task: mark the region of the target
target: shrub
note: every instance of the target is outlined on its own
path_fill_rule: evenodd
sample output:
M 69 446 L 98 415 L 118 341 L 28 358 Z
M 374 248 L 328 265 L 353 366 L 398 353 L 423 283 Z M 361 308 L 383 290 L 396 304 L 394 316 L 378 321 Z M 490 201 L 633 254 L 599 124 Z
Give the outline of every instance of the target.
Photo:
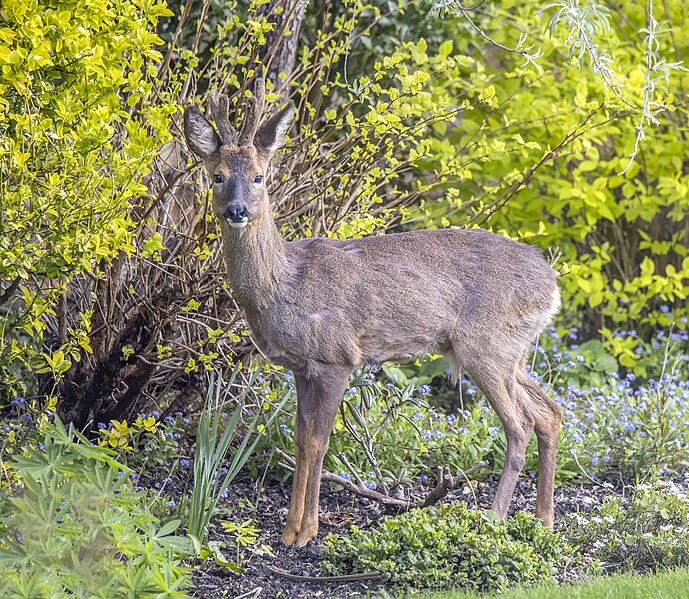
M 594 569 L 643 571 L 689 564 L 689 496 L 686 490 L 678 488 L 674 483 L 657 479 L 632 487 L 626 497 L 612 496 L 606 497 L 602 505 L 589 514 L 571 514 L 562 523 L 562 535 L 569 542 L 580 547 L 579 551 Z
M 522 513 L 505 520 L 497 519 L 492 512 L 471 510 L 457 503 L 433 508 L 418 508 L 401 515 L 384 519 L 376 529 L 366 531 L 353 526 L 349 535 L 342 536 L 329 534 L 324 541 L 322 570 L 331 574 L 378 571 L 395 587 L 409 589 L 438 589 L 452 587 L 461 587 L 479 591 L 499 590 L 513 584 L 550 580 L 569 549 L 565 543 L 532 516 Z
M 4 597 L 97 597 L 105 599 L 166 597 L 171 599 L 187 597 L 183 590 L 190 582 L 189 572 L 181 566 L 181 560 L 191 552 L 191 542 L 173 534 L 179 525 L 179 519 L 163 523 L 151 512 L 150 500 L 143 493 L 134 491 L 129 469 L 117 461 L 113 449 L 92 445 L 71 427 L 67 431 L 59 421 L 45 426 L 42 441 L 35 447 L 28 447 L 24 455 L 17 456 L 10 466 L 10 473 L 16 481 L 15 489 L 0 498 L 0 594 Z
M 519 2 L 507 0 L 472 18 L 500 43 L 514 47 L 522 34 L 542 50 L 538 62 L 543 71 L 524 65 L 522 55 L 498 51 L 499 59 L 484 61 L 475 78 L 481 77 L 492 88 L 489 101 L 462 113 L 462 124 L 456 128 L 439 127 L 431 142 L 441 158 L 450 159 L 456 147 L 481 130 L 481 141 L 463 157 L 467 164 L 465 176 L 450 182 L 466 207 L 483 200 L 495 206 L 492 218 L 474 220 L 545 248 L 557 248 L 563 260 L 578 267 L 576 275 L 561 278 L 567 319 L 584 321 L 587 336 L 602 329 L 606 346 L 625 367 L 637 369 L 638 357 L 634 350 L 658 328 L 687 328 L 685 302 L 689 289 L 686 206 L 688 184 L 685 147 L 679 136 L 687 134 L 689 113 L 681 98 L 686 96 L 689 79 L 686 70 L 674 70 L 671 62 L 686 55 L 689 23 L 683 15 L 684 4 L 676 1 L 654 6 L 655 18 L 667 21 L 662 26 L 649 22 L 648 3 L 620 2 L 593 41 L 598 51 L 610 54 L 619 90 L 634 107 L 631 111 L 592 69 L 580 69 L 578 50 L 563 58 L 562 51 L 583 33 L 562 25 L 540 40 L 550 18 L 567 5 L 573 13 L 601 13 L 602 2 Z M 425 227 L 444 217 L 457 226 L 466 223 L 466 211 L 453 209 L 452 194 L 419 207 Z M 649 96 L 659 125 L 644 124 L 645 139 L 632 167 L 624 173 L 637 138 L 647 74 L 655 82 Z M 447 42 L 470 57 L 476 56 L 465 18 L 446 19 Z M 552 148 L 575 132 L 576 138 L 523 185 L 518 193 L 511 194 L 510 185 L 521 181 L 542 158 L 546 147 Z M 655 29 L 653 51 L 667 60 L 656 72 L 646 73 L 648 44 L 643 29 Z M 638 331 L 638 335 L 616 336 L 615 331 L 622 326 Z M 490 158 L 470 160 L 483 152 Z
M 689 382 L 675 374 L 662 375 L 660 379 L 637 384 L 632 373 L 622 379 L 614 378 L 606 385 L 584 389 L 570 387 L 563 389 L 556 399 L 563 409 L 563 430 L 561 436 L 560 467 L 573 472 L 584 470 L 596 479 L 628 480 L 653 468 L 681 469 L 689 459 Z
M 171 386 L 250 352 L 249 336 L 224 288 L 217 230 L 208 211 L 208 188 L 182 143 L 170 143 L 169 118 L 180 104 L 204 100 L 215 87 L 229 94 L 235 110 L 255 73 L 267 72 L 269 112 L 289 96 L 297 102 L 301 119 L 271 178 L 278 221 L 287 238 L 322 235 L 346 238 L 404 228 L 470 225 L 480 221 L 545 246 L 561 245 L 565 259 L 580 263 L 580 275 L 562 280 L 573 308 L 588 303 L 610 322 L 640 318 L 645 329 L 683 322 L 674 308 L 684 298 L 688 259 L 682 249 L 683 154 L 674 127 L 650 129 L 642 151 L 663 153 L 638 163 L 622 177 L 615 174 L 627 160 L 616 147 L 633 148 L 634 127 L 619 127 L 627 112 L 594 76 L 562 60 L 563 27 L 542 43 L 544 72 L 511 62 L 510 53 L 495 60 L 465 21 L 442 21 L 415 8 L 406 16 L 361 2 L 344 2 L 311 13 L 294 28 L 283 15 L 304 13 L 290 2 L 232 2 L 178 7 L 177 23 L 163 23 L 161 30 L 170 41 L 164 57 L 156 50 L 158 19 L 170 14 L 162 2 L 96 2 L 88 15 L 77 2 L 48 3 L 21 0 L 3 9 L 0 54 L 8 62 L 0 76 L 0 156 L 3 211 L 0 227 L 0 301 L 4 321 L 0 345 L 0 392 L 9 400 L 34 388 L 32 374 L 45 375 L 46 389 L 61 378 L 59 414 L 83 427 L 90 421 L 125 420 L 148 399 L 141 393 L 149 384 Z M 519 31 L 542 33 L 547 21 L 534 4 L 509 1 L 479 21 L 499 41 L 512 44 Z M 617 19 L 610 35 L 621 79 L 635 98 L 643 88 L 642 50 Z M 606 329 L 605 346 L 628 366 L 641 369 L 633 336 L 616 337 Z M 652 99 L 673 113 L 678 131 L 686 128 L 686 108 L 657 86 Z M 644 9 L 625 2 L 622 9 L 634 27 L 643 25 Z M 275 67 L 285 43 L 294 49 L 290 68 Z M 678 4 L 669 4 L 668 16 L 678 21 Z M 673 73 L 672 84 L 685 85 L 686 77 Z M 677 34 L 678 55 L 687 36 Z M 302 49 L 291 37 L 301 30 Z
M 138 469 L 144 466 L 164 466 L 168 468 L 180 457 L 180 441 L 183 435 L 182 431 L 190 424 L 191 420 L 180 412 L 160 418 L 161 413 L 154 409 L 150 415 L 142 413 L 130 422 L 113 420 L 108 423 L 97 423 L 98 445 L 106 446 L 118 452 L 118 459 L 133 469 Z
M 68 319 L 64 294 L 67 281 L 101 269 L 123 252 L 132 252 L 134 222 L 129 209 L 147 190 L 142 180 L 149 173 L 156 148 L 170 139 L 167 116 L 177 108 L 171 103 L 153 106 L 155 62 L 162 57 L 155 47 L 163 42 L 153 31 L 160 17 L 171 14 L 160 1 L 137 3 L 123 1 L 95 0 L 86 7 L 82 1 L 21 0 L 3 4 L 0 14 L 0 59 L 3 65 L 0 75 L 0 263 L 0 315 L 3 319 L 0 340 L 0 397 L 26 393 L 31 384 L 30 374 L 45 374 L 58 379 L 86 352 L 93 351 L 89 341 L 93 311 L 85 310 Z M 55 322 L 60 331 L 47 348 L 40 345 L 47 328 Z
M 353 40 L 373 37 L 382 10 L 365 2 L 346 2 L 314 12 L 307 35 L 310 41 L 295 52 L 293 68 L 274 74 L 276 49 L 295 29 L 285 21 L 277 27 L 281 15 L 299 14 L 304 5 L 285 0 L 268 3 L 234 1 L 200 10 L 199 19 L 180 17 L 180 35 L 174 34 L 164 59 L 154 66 L 150 60 L 160 58 L 152 49 L 131 61 L 138 72 L 125 72 L 127 83 L 113 89 L 106 107 L 93 103 L 100 111 L 132 101 L 131 113 L 154 130 L 143 151 L 131 151 L 145 160 L 136 172 L 109 169 L 121 163 L 111 157 L 132 135 L 149 129 L 131 124 L 126 110 L 114 113 L 127 123 L 114 123 L 112 135 L 102 135 L 87 147 L 109 159 L 84 193 L 101 227 L 117 227 L 119 246 L 93 239 L 95 255 L 67 256 L 77 267 L 63 273 L 49 305 L 35 303 L 31 335 L 41 326 L 51 342 L 50 360 L 27 361 L 28 368 L 63 381 L 56 391 L 63 396 L 58 413 L 82 427 L 93 421 L 125 420 L 135 408 L 146 409 L 141 391 L 150 383 L 170 388 L 179 379 L 187 381 L 206 369 L 225 366 L 251 349 L 249 336 L 227 292 L 216 224 L 208 210 L 208 189 L 202 169 L 197 169 L 183 143 L 170 143 L 158 154 L 159 144 L 169 138 L 167 117 L 177 109 L 173 102 L 206 104 L 208 92 L 217 89 L 230 95 L 233 117 L 255 73 L 267 73 L 267 113 L 274 110 L 289 97 L 297 102 L 300 119 L 270 178 L 278 219 L 286 237 L 295 238 L 320 234 L 343 238 L 379 233 L 398 223 L 423 196 L 442 189 L 431 166 L 438 158 L 428 142 L 429 129 L 456 121 L 460 101 L 466 110 L 484 102 L 485 78 L 473 76 L 481 65 L 446 44 L 441 52 L 428 54 L 426 40 L 406 41 L 371 63 L 363 77 L 348 79 L 346 66 Z M 136 36 L 153 46 L 159 40 L 152 32 L 158 16 L 168 14 L 161 4 L 149 2 L 137 13 Z M 87 193 L 102 180 L 116 183 L 125 176 L 132 189 L 96 189 L 103 197 Z M 115 3 L 113 10 L 129 10 L 118 23 L 125 27 L 135 8 L 126 3 Z M 442 166 L 446 177 L 464 168 L 456 158 Z M 59 226 L 71 247 L 91 248 L 73 240 L 73 229 Z M 92 25 L 99 30 L 111 22 L 109 13 Z M 80 102 L 92 101 L 86 90 L 75 89 Z M 33 176 L 40 165 L 28 164 L 26 176 Z M 425 171 L 424 177 L 408 176 L 417 166 Z M 431 85 L 434 78 L 442 78 L 443 87 Z M 40 339 L 30 349 L 40 353 Z M 172 127 L 179 131 L 179 119 L 173 118 Z M 68 206 L 79 205 L 70 194 Z M 96 122 L 108 122 L 109 112 Z M 63 190 L 51 183 L 51 193 Z M 79 210 L 67 213 L 76 219 Z

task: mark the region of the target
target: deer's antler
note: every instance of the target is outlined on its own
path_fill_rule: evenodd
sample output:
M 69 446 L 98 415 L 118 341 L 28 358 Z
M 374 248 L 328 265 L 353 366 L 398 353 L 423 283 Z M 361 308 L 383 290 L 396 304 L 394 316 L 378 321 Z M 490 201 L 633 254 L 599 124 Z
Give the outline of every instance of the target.
M 209 108 L 210 116 L 214 119 L 223 145 L 237 146 L 237 132 L 230 123 L 229 118 L 229 98 L 224 94 L 219 94 L 214 90 L 209 97 Z
M 247 100 L 246 109 L 246 116 L 239 134 L 238 145 L 243 146 L 252 145 L 264 108 L 264 104 L 265 84 L 263 78 L 257 77 L 254 82 L 252 96 Z

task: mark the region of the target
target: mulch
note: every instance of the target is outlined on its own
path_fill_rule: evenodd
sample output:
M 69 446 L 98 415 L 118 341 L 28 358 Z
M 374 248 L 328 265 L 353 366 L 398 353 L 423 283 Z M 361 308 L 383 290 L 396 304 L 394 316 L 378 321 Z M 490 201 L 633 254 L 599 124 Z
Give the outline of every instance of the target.
M 239 477 L 231 486 L 230 495 L 221 506 L 229 511 L 218 518 L 237 522 L 252 518 L 261 533 L 256 545 L 269 545 L 276 556 L 252 554 L 247 550 L 242 564 L 244 571 L 237 574 L 224 567 L 208 562 L 198 566 L 193 575 L 194 588 L 190 591 L 193 596 L 206 599 L 268 598 L 313 598 L 324 597 L 345 598 L 363 596 L 383 588 L 378 581 L 337 583 L 320 581 L 310 582 L 291 580 L 276 573 L 275 568 L 299 576 L 319 576 L 320 550 L 322 540 L 328 532 L 345 533 L 351 524 L 364 528 L 372 526 L 386 514 L 377 503 L 355 497 L 344 491 L 331 489 L 325 482 L 322 487 L 320 511 L 320 529 L 318 539 L 302 549 L 284 546 L 279 542 L 288 507 L 291 487 L 288 481 L 266 480 L 259 494 L 258 484 L 245 477 Z M 568 512 L 587 512 L 601 502 L 610 489 L 597 485 L 576 485 L 556 489 L 556 517 L 561 517 Z M 492 478 L 477 484 L 474 495 L 467 488 L 450 493 L 444 501 L 461 500 L 481 508 L 489 508 L 498 480 Z M 535 511 L 536 481 L 526 480 L 519 484 L 511 505 L 512 513 L 520 510 Z M 230 539 L 217 522 L 212 525 L 210 540 L 221 541 Z M 258 507 L 254 508 L 258 496 Z

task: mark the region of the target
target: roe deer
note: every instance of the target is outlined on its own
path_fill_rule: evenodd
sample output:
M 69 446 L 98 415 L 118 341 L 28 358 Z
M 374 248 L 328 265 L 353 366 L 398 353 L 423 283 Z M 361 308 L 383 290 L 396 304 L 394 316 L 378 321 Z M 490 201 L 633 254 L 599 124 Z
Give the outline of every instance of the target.
M 317 535 L 321 470 L 333 422 L 353 371 L 362 365 L 412 357 L 439 350 L 449 358 L 455 378 L 463 367 L 483 392 L 503 424 L 507 442 L 506 460 L 492 506 L 498 516 L 505 517 L 520 472 L 525 464 L 525 448 L 534 429 L 538 439 L 539 467 L 536 514 L 551 528 L 554 517 L 553 495 L 557 442 L 561 416 L 559 408 L 524 370 L 532 342 L 557 312 L 560 303 L 556 274 L 536 249 L 483 230 L 426 230 L 347 240 L 316 238 L 287 242 L 279 237 L 264 179 L 271 156 L 283 143 L 295 110 L 292 102 L 258 127 L 263 109 L 264 81 L 257 79 L 247 109 L 247 117 L 238 135 L 229 122 L 229 102 L 226 96 L 211 96 L 210 108 L 217 131 L 198 109 L 189 106 L 184 113 L 184 131 L 189 148 L 202 159 L 213 183 L 213 210 L 219 220 L 229 280 L 237 302 L 242 306 L 258 347 L 274 362 L 294 372 L 298 399 L 295 433 L 295 466 L 292 495 L 282 542 L 302 546 Z

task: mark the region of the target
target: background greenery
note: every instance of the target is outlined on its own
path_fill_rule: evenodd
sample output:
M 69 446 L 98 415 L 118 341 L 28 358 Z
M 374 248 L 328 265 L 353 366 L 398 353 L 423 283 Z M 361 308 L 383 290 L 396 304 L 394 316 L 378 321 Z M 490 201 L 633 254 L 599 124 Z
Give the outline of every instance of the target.
M 286 239 L 320 235 L 342 238 L 424 228 L 480 226 L 538 246 L 561 273 L 563 312 L 539 340 L 528 368 L 564 410 L 557 483 L 632 484 L 650 475 L 680 479 L 689 458 L 688 317 L 686 298 L 689 293 L 687 111 L 689 16 L 681 0 L 645 3 L 626 1 L 489 1 L 463 11 L 453 2 L 239 0 L 194 2 L 143 0 L 5 0 L 0 7 L 0 476 L 0 560 L 8 597 L 95 593 L 104 596 L 183 596 L 190 581 L 186 565 L 207 559 L 239 572 L 246 556 L 267 555 L 252 521 L 226 522 L 227 545 L 205 539 L 239 464 L 247 463 L 254 478 L 287 477 L 293 445 L 294 388 L 291 375 L 255 359 L 247 327 L 228 290 L 205 173 L 181 139 L 181 109 L 192 102 L 205 108 L 210 91 L 226 92 L 237 115 L 254 74 L 266 75 L 268 113 L 292 98 L 298 107 L 298 120 L 269 177 L 276 219 Z M 458 472 L 486 459 L 480 477 L 499 473 L 506 443 L 498 422 L 470 379 L 451 390 L 444 381 L 445 363 L 432 359 L 357 373 L 336 423 L 326 469 L 412 503 L 426 495 L 440 466 Z M 578 547 L 579 572 L 598 572 L 611 562 L 640 571 L 685 563 L 686 492 L 659 486 L 605 503 L 599 515 L 563 524 L 563 540 L 553 539 L 527 519 L 508 525 L 528 529 L 524 544 L 552 543 L 553 559 L 517 562 L 525 553 L 499 525 L 488 533 L 498 562 L 479 555 L 467 568 L 467 580 L 487 580 L 499 570 L 501 584 L 534 581 L 568 570 L 557 555 L 565 541 Z M 449 574 L 438 570 L 431 581 L 401 554 L 391 583 L 436 588 Z M 400 524 L 411 537 L 433 537 L 427 512 Z M 531 444 L 522 486 L 533 485 L 538 460 Z M 87 571 L 77 563 L 95 545 L 104 551 Z M 366 534 L 340 540 L 356 554 Z M 210 382 L 207 372 L 217 372 L 229 381 L 225 390 Z M 457 556 L 466 549 L 458 536 L 447 541 Z M 331 571 L 352 570 L 354 559 L 336 564 Z M 397 543 L 394 520 L 381 527 Z M 193 467 L 190 446 L 201 438 Z M 49 542 L 35 532 L 54 531 Z M 180 477 L 191 487 L 174 487 Z
M 3 5 L 0 54 L 5 61 L 0 82 L 2 180 L 0 391 L 5 402 L 24 395 L 60 395 L 59 413 L 78 424 L 122 417 L 198 380 L 199 370 L 229 365 L 252 348 L 238 314 L 225 293 L 217 229 L 209 213 L 203 174 L 192 161 L 179 136 L 179 105 L 205 101 L 209 89 L 228 92 L 236 107 L 255 72 L 268 74 L 268 111 L 291 96 L 298 104 L 299 121 L 270 179 L 276 214 L 287 238 L 327 234 L 343 238 L 400 229 L 481 225 L 542 247 L 563 273 L 564 312 L 557 326 L 580 328 L 581 341 L 596 337 L 623 368 L 644 376 L 660 359 L 641 351 L 659 330 L 686 331 L 687 247 L 686 100 L 687 75 L 679 63 L 686 52 L 687 17 L 679 0 L 656 6 L 653 45 L 648 52 L 648 8 L 640 3 L 544 5 L 537 1 L 486 3 L 466 18 L 443 10 L 443 2 L 411 4 L 347 2 L 308 7 L 282 2 L 231 2 L 202 6 L 138 2 L 67 3 L 9 2 Z M 583 23 L 559 14 L 570 5 L 589 10 Z M 632 165 L 628 165 L 641 124 L 643 137 Z

